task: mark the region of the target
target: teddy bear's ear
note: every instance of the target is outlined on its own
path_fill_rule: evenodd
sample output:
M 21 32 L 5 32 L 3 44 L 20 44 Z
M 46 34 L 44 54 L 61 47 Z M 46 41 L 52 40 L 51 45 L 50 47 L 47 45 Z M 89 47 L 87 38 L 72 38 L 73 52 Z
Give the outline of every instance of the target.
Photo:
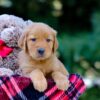
M 25 51 L 27 51 L 27 38 L 26 38 L 28 33 L 27 32 L 29 31 L 24 31 L 20 37 L 18 41 L 18 46 Z

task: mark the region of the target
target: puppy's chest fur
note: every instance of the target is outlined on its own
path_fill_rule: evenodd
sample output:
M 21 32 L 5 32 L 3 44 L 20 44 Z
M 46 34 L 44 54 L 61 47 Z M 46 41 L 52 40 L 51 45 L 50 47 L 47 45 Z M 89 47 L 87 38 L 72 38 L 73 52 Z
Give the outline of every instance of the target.
M 57 61 L 56 55 L 54 58 L 54 56 L 47 60 L 41 61 L 36 61 L 29 57 L 28 55 L 24 54 L 24 52 L 20 52 L 19 55 L 19 59 L 20 69 L 22 70 L 23 74 L 29 74 L 31 72 L 36 69 L 40 69 L 44 74 L 46 76 L 50 74 L 50 73 L 56 69 L 57 69 L 58 65 L 57 67 L 58 64 L 55 62 L 57 62 L 56 59 Z

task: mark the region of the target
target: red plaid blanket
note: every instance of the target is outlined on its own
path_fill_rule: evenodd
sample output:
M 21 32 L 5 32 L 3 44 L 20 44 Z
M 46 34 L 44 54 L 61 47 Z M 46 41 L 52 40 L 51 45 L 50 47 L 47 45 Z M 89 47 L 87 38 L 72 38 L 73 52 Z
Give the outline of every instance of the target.
M 86 88 L 86 87 L 83 81 L 81 76 L 77 74 L 71 74 L 69 77 L 70 85 L 68 89 L 69 90 L 64 91 L 58 90 L 53 80 L 52 79 L 48 79 L 48 87 L 46 91 L 45 92 L 41 92 L 41 93 L 35 90 L 32 84 L 30 79 L 28 78 L 17 75 L 9 76 L 11 77 L 5 76 L 1 76 L 0 79 L 0 100 L 77 100 L 81 94 L 83 94 Z M 42 84 L 41 82 L 40 84 Z

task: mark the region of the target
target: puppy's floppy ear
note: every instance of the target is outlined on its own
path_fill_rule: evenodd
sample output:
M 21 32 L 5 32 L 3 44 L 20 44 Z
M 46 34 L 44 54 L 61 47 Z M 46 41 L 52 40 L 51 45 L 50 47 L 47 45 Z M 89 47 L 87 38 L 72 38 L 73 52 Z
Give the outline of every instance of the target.
M 53 50 L 54 53 L 57 49 L 58 47 L 58 41 L 56 36 L 57 34 L 57 33 L 53 28 L 54 37 Z
M 26 38 L 28 34 L 28 32 L 29 31 L 25 30 L 20 37 L 18 41 L 18 46 L 26 52 L 27 50 L 27 42 L 26 39 L 28 38 Z
M 27 51 L 28 48 L 27 47 L 27 37 L 30 32 L 31 28 L 32 30 L 35 25 L 35 23 L 32 24 L 26 27 L 19 39 L 18 42 L 18 46 L 24 50 L 26 53 Z

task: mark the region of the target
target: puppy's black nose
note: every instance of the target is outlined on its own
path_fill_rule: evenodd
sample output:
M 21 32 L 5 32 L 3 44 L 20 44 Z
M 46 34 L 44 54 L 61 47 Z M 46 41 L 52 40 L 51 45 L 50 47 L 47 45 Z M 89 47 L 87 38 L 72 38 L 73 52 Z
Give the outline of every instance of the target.
M 39 48 L 38 51 L 39 54 L 42 55 L 44 54 L 45 50 L 44 48 Z

